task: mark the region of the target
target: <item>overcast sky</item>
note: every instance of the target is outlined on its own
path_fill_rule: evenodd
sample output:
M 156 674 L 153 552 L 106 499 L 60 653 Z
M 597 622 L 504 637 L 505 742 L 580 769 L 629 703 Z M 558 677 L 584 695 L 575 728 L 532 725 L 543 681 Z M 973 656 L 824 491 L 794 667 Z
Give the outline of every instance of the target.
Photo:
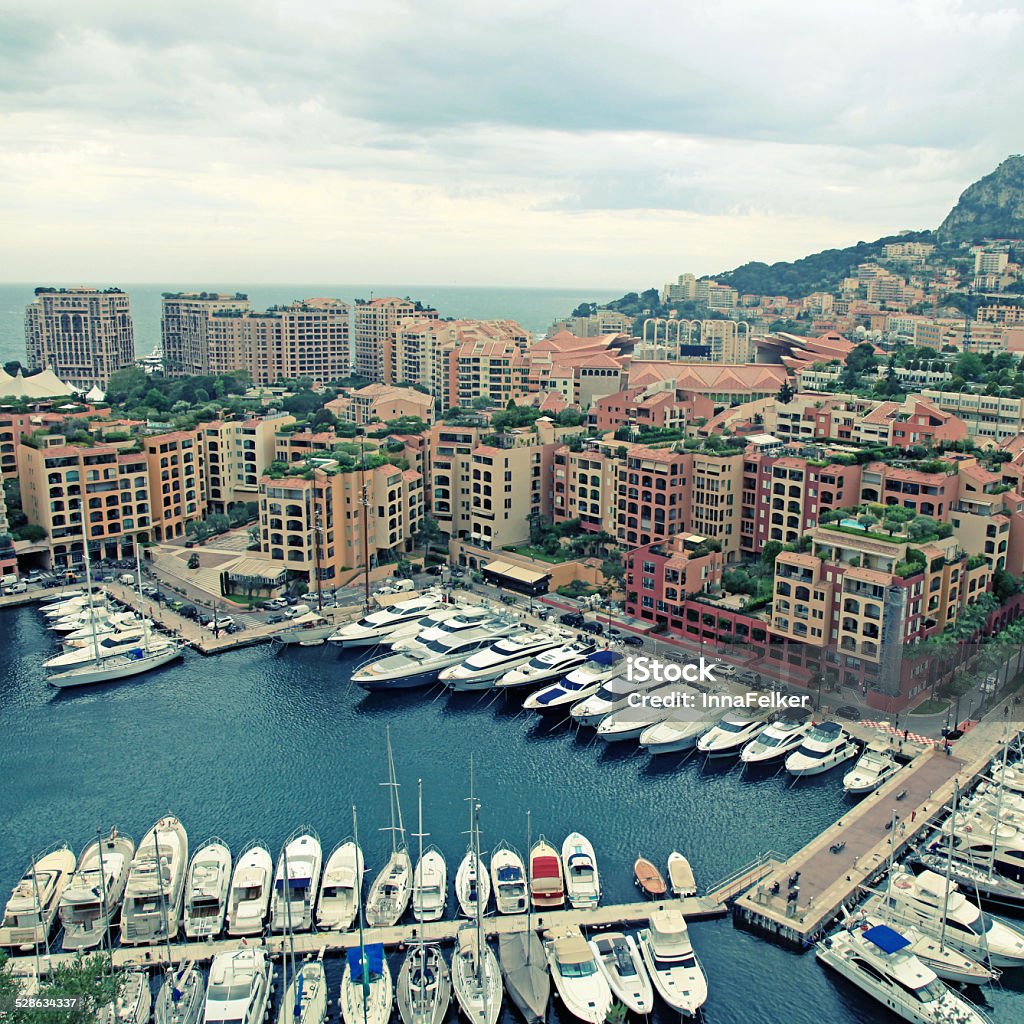
M 868 0 L 845 4 L 808 0 L 676 0 L 636 6 L 615 2 L 395 0 L 0 0 L 0 251 L 7 281 L 383 282 L 647 287 L 689 271 L 711 274 L 749 259 L 788 259 L 907 228 L 935 227 L 967 185 L 1023 146 L 1020 130 L 1024 93 L 1024 4 L 1016 0 Z

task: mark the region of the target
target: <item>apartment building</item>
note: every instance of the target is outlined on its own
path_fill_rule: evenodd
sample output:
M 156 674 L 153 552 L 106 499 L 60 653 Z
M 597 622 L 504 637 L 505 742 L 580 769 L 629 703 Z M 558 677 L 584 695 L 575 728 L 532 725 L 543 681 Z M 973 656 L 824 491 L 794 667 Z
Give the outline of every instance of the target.
M 675 381 L 667 380 L 644 386 L 626 389 L 598 399 L 590 406 L 590 424 L 602 432 L 627 428 L 639 431 L 652 428 L 684 431 L 698 419 L 709 419 L 715 414 L 715 404 L 710 398 L 702 394 L 677 388 Z
M 434 397 L 411 387 L 400 387 L 376 383 L 340 396 L 326 404 L 326 408 L 340 420 L 355 424 L 384 423 L 404 417 L 419 419 L 429 425 L 434 421 Z
M 591 445 L 581 451 L 574 451 L 567 446 L 559 447 L 553 455 L 552 486 L 552 519 L 556 524 L 579 520 L 582 529 L 592 532 L 605 532 L 614 536 L 616 529 L 616 497 L 618 489 L 618 471 L 626 462 L 615 450 Z
M 199 431 L 203 438 L 205 457 L 205 475 L 207 506 L 210 513 L 224 513 L 231 504 L 258 501 L 260 479 L 276 455 L 276 436 L 281 428 L 295 422 L 295 417 L 288 414 L 234 421 L 215 421 L 202 424 Z
M 419 377 L 404 376 L 395 377 L 396 367 L 401 364 L 396 358 L 395 348 L 398 332 L 402 325 L 411 320 L 437 320 L 438 312 L 406 298 L 382 297 L 365 301 L 358 299 L 353 311 L 354 359 L 352 368 L 354 373 L 377 383 L 393 384 L 398 381 L 421 382 Z
M 82 391 L 87 391 L 94 387 L 105 388 L 114 372 L 135 362 L 135 353 L 133 325 L 129 296 L 117 288 L 103 289 L 83 288 L 64 289 L 37 288 L 34 300 L 25 307 L 25 335 L 28 366 L 33 369 L 50 369 L 63 381 Z
M 461 344 L 453 354 L 455 380 L 454 384 L 456 404 L 461 407 L 470 407 L 478 399 L 485 399 L 500 408 L 527 391 L 528 369 L 522 346 L 513 338 L 504 338 L 499 340 L 477 340 Z
M 926 388 L 922 393 L 923 398 L 938 409 L 953 414 L 965 424 L 968 436 L 1002 443 L 1024 432 L 1024 399 L 960 392 L 942 392 Z
M 242 314 L 252 311 L 248 297 L 240 293 L 232 295 L 201 292 L 197 293 L 168 293 L 163 296 L 161 306 L 162 365 L 165 374 L 174 377 L 212 374 L 210 358 L 212 340 L 209 336 L 210 321 L 215 313 L 229 313 Z M 242 368 L 243 352 L 239 352 L 229 363 L 232 369 Z
M 189 431 L 179 431 L 145 437 L 141 441 L 147 464 L 152 522 L 151 539 L 158 542 L 183 536 L 188 524 L 195 520 L 204 518 L 207 512 L 207 493 L 203 439 L 201 429 Z
M 682 603 L 688 598 L 720 586 L 723 568 L 722 554 L 708 549 L 706 538 L 696 534 L 680 534 L 667 539 L 639 547 L 627 553 L 624 560 L 626 572 L 626 613 L 632 617 L 680 632 L 684 629 Z
M 617 311 L 599 307 L 594 313 L 578 317 L 571 317 L 556 321 L 548 330 L 547 337 L 563 332 L 567 332 L 579 338 L 594 338 L 612 334 L 632 334 L 633 318 Z

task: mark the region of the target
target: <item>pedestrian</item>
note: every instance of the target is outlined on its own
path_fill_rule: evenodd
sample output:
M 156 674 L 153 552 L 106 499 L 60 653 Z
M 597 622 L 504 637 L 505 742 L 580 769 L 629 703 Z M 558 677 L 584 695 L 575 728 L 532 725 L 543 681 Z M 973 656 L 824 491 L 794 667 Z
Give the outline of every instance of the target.
M 912 811 L 911 816 L 911 823 L 913 823 L 916 819 L 916 809 Z
M 909 729 L 904 727 L 903 734 L 904 741 L 908 740 L 909 734 Z

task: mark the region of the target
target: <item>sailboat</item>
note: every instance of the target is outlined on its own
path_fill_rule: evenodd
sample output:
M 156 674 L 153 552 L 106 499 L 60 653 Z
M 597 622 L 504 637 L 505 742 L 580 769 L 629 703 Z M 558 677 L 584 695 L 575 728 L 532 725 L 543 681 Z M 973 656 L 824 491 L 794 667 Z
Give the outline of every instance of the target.
M 501 1009 L 502 985 L 497 958 L 486 942 L 483 932 L 481 901 L 477 900 L 475 906 L 476 926 L 467 924 L 458 930 L 457 944 L 452 963 L 452 983 L 459 1006 L 472 1024 L 496 1024 Z M 479 803 L 474 807 L 474 835 L 477 859 L 479 864 Z
M 345 1024 L 385 1024 L 390 1016 L 393 993 L 392 978 L 382 944 L 377 943 L 366 946 L 362 915 L 357 915 L 359 934 L 359 946 L 347 949 L 345 968 L 340 990 L 340 1009 Z M 359 845 L 356 809 L 353 805 L 353 831 L 355 843 Z
M 374 880 L 368 896 L 365 913 L 367 924 L 371 926 L 388 927 L 395 925 L 407 908 L 411 896 L 412 884 L 412 866 L 405 840 L 389 727 L 387 733 L 387 743 L 389 782 L 383 784 L 389 788 L 390 830 L 392 841 L 392 853 L 387 863 Z
M 501 973 L 510 997 L 528 1024 L 539 1024 L 546 1019 L 550 993 L 550 977 L 547 971 L 543 943 L 532 926 L 532 908 L 530 900 L 526 898 L 525 879 L 520 860 L 518 870 L 523 893 L 522 901 L 526 906 L 526 930 L 498 934 L 498 948 Z M 532 840 L 531 815 L 527 814 L 527 849 L 530 849 Z M 501 883 L 496 881 L 496 896 L 500 910 L 502 906 Z M 492 857 L 492 869 L 498 861 L 499 852 Z
M 470 768 L 470 795 L 468 799 L 470 807 L 470 824 L 468 849 L 457 871 L 455 885 L 456 892 L 462 913 L 468 917 L 475 917 L 478 903 L 484 913 L 490 897 L 490 880 L 489 875 L 480 858 L 474 840 L 474 818 L 476 807 L 474 788 L 473 760 L 471 755 Z
M 177 970 L 169 969 L 164 982 L 159 990 L 154 1007 L 154 1024 L 197 1024 L 204 1010 L 206 993 L 202 972 L 197 968 L 194 960 L 181 964 Z
M 413 947 L 406 956 L 398 975 L 396 999 L 403 1024 L 441 1024 L 447 1012 L 451 997 L 451 980 L 448 967 L 438 947 L 426 943 L 422 934 L 423 916 L 421 899 L 415 901 L 418 937 Z M 418 781 L 419 829 L 417 835 L 419 844 L 418 869 L 424 864 L 422 808 L 422 780 Z

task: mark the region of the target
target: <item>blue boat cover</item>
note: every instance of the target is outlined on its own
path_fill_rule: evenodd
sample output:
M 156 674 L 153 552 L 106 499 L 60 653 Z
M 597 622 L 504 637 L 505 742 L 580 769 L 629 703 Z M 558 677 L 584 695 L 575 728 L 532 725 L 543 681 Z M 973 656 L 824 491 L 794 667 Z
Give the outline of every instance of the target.
M 297 1019 L 301 1018 L 302 1014 L 302 1006 L 303 986 L 304 976 L 300 971 L 297 979 L 295 1003 L 293 1010 L 293 1016 Z
M 293 890 L 302 890 L 310 887 L 311 881 L 310 877 L 294 877 L 289 879 L 289 888 Z M 284 889 L 283 879 L 277 878 L 275 884 L 276 889 L 280 892 Z
M 863 936 L 874 944 L 885 953 L 894 953 L 910 945 L 910 941 L 891 928 L 885 925 L 877 925 L 864 932 Z
M 372 944 L 365 946 L 365 960 L 369 980 L 382 973 L 384 957 L 384 948 L 382 944 Z M 362 960 L 359 947 L 347 949 L 347 960 L 351 973 L 352 981 L 363 981 Z
M 523 873 L 520 868 L 513 866 L 499 868 L 498 873 L 498 880 L 502 882 L 518 881 L 522 879 Z
M 601 665 L 610 665 L 621 659 L 622 655 L 616 652 L 609 650 L 599 650 L 591 655 L 588 660 Z

